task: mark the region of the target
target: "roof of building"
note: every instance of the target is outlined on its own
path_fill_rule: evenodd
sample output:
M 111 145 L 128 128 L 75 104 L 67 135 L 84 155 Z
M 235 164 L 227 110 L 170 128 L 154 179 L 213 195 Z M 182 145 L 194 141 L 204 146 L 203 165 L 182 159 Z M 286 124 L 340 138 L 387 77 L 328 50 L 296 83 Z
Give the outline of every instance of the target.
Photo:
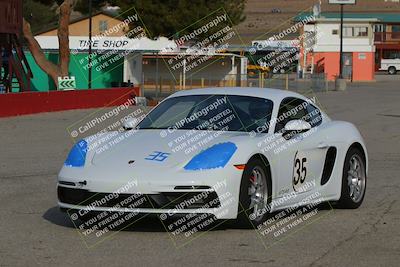
M 361 13 L 344 13 L 344 18 L 347 19 L 378 19 L 380 22 L 385 23 L 400 23 L 400 13 L 363 13 L 359 12 Z M 333 19 L 339 19 L 340 17 L 340 13 L 336 12 L 323 12 L 320 17 L 322 18 Z M 294 20 L 296 21 L 300 21 L 312 15 L 313 14 L 308 12 L 306 13 L 301 13 L 300 15 L 296 16 Z
M 116 16 L 112 13 L 105 11 L 97 11 L 99 12 L 94 12 L 92 15 L 92 17 L 102 14 L 111 18 L 121 21 L 123 21 L 123 19 Z M 35 32 L 34 35 L 38 35 L 49 32 L 50 31 L 58 29 L 58 23 L 53 25 L 52 25 L 47 28 L 40 31 L 39 32 Z M 84 20 L 89 19 L 90 16 L 89 15 L 86 15 L 70 20 L 69 25 L 79 22 Z
M 367 23 L 380 22 L 382 21 L 376 18 L 344 18 L 344 22 L 347 22 L 352 23 L 350 22 L 357 23 Z M 332 18 L 320 17 L 316 19 L 315 22 L 328 22 L 326 23 L 333 22 L 339 22 L 340 24 L 340 18 Z

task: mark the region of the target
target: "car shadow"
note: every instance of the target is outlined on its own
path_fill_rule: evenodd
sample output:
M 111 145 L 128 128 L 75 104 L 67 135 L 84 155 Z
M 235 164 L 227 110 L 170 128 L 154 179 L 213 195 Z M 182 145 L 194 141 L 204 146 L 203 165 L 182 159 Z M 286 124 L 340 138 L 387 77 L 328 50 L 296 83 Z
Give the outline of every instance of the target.
M 165 221 L 161 221 L 157 215 L 151 214 L 144 215 L 140 215 L 140 217 L 133 220 L 125 223 L 112 231 L 144 232 L 167 232 L 167 226 L 173 224 L 179 218 L 172 218 Z M 74 228 L 76 227 L 71 219 L 67 213 L 63 212 L 56 206 L 47 210 L 42 216 L 42 218 L 56 225 L 68 228 Z M 250 226 L 250 228 L 237 225 L 231 220 L 220 220 L 199 231 L 221 231 L 231 229 L 252 229 Z M 327 211 L 333 208 L 330 203 L 322 203 L 316 206 L 320 211 Z M 276 212 L 271 213 L 269 217 L 272 217 L 281 211 Z M 282 217 L 283 220 L 287 215 Z
M 66 213 L 60 211 L 58 207 L 53 207 L 49 209 L 42 215 L 42 218 L 56 225 L 65 227 L 70 228 L 75 228 L 75 227 L 72 221 Z
M 174 219 L 169 219 L 163 222 L 159 218 L 158 216 L 151 214 L 145 214 L 147 215 L 142 215 L 138 218 L 132 221 L 127 222 L 119 227 L 112 230 L 113 231 L 143 232 L 167 232 L 167 225 L 174 223 Z M 63 212 L 56 206 L 47 210 L 42 216 L 42 218 L 56 225 L 68 228 L 74 228 L 76 227 L 71 219 L 67 213 Z M 207 231 L 226 230 L 228 226 L 222 221 L 218 221 L 215 226 L 214 224 L 209 227 L 205 227 L 203 231 Z

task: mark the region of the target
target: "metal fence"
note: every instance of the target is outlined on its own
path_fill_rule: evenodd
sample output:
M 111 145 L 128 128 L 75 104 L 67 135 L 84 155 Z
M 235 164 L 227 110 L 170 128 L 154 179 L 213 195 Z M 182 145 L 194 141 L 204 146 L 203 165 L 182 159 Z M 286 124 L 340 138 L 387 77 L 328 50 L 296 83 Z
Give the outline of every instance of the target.
M 265 73 L 262 73 L 257 75 L 247 75 L 243 76 L 239 75 L 227 75 L 222 79 L 215 79 L 211 74 L 207 77 L 193 76 L 189 76 L 185 79 L 179 78 L 178 80 L 170 77 L 160 77 L 157 79 L 144 79 L 144 84 L 141 86 L 142 92 L 145 96 L 160 97 L 171 94 L 177 91 L 190 89 L 212 87 L 248 87 L 273 88 L 301 92 L 307 92 L 311 91 L 318 92 L 323 92 L 335 89 L 334 88 L 334 84 L 328 82 L 325 73 L 315 74 L 306 74 L 304 79 L 299 79 L 295 73 L 285 74 L 277 74 L 269 75 Z

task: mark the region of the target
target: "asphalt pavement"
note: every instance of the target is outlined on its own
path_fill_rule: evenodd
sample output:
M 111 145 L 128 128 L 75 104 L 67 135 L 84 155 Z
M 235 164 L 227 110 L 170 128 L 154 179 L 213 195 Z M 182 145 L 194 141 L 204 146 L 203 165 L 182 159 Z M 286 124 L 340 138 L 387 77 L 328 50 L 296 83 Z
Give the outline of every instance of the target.
M 316 93 L 317 98 L 321 106 L 333 119 L 350 121 L 358 127 L 365 139 L 369 154 L 369 174 L 365 201 L 359 209 L 349 210 L 324 208 L 318 211 L 318 219 L 312 219 L 283 238 L 266 238 L 254 229 L 246 230 L 221 226 L 200 234 L 184 243 L 177 244 L 157 218 L 146 218 L 122 231 L 114 231 L 111 237 L 89 248 L 67 216 L 57 209 L 56 177 L 73 142 L 70 135 L 71 129 L 105 110 L 80 110 L 40 114 L 10 118 L 0 119 L 0 133 L 1 137 L 0 154 L 0 266 L 93 266 L 181 266 L 227 265 L 235 266 L 398 266 L 400 259 L 400 176 L 400 89 L 397 81 L 386 80 L 378 82 L 352 84 L 347 92 Z M 127 115 L 135 110 L 131 108 L 122 112 Z

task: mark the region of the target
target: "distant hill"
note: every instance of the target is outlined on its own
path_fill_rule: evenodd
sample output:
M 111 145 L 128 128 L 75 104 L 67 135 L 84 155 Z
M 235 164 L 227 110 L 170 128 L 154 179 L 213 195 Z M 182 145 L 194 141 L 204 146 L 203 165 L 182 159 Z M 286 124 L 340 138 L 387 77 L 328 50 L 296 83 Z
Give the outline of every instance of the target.
M 247 0 L 245 12 L 246 16 L 246 20 L 237 26 L 235 26 L 242 40 L 247 43 L 255 39 L 263 39 L 274 34 L 278 33 L 280 29 L 284 29 L 288 27 L 292 24 L 292 19 L 302 11 L 311 11 L 314 4 L 319 3 L 319 0 L 278 0 L 274 1 L 268 0 Z M 392 2 L 389 0 L 357 0 L 357 4 L 353 6 L 346 6 L 344 11 L 351 12 L 400 12 L 400 2 Z M 322 0 L 322 12 L 340 11 L 338 5 L 332 5 L 328 4 L 328 0 Z M 234 43 L 241 43 L 237 38 Z
M 280 30 L 290 27 L 293 22 L 293 18 L 303 11 L 307 11 L 311 12 L 314 4 L 319 3 L 319 0 L 247 0 L 245 11 L 246 20 L 235 27 L 240 37 L 230 41 L 230 43 L 237 44 L 250 44 L 252 40 L 259 39 L 267 39 L 268 37 L 280 32 Z M 400 12 L 400 2 L 393 2 L 390 0 L 357 0 L 357 5 L 346 6 L 345 10 L 348 12 Z M 339 6 L 328 4 L 328 0 L 322 0 L 322 12 L 330 12 L 339 11 Z M 52 23 L 48 23 L 37 25 L 33 25 L 36 32 L 47 28 L 52 25 L 57 25 L 59 19 L 56 17 Z M 80 13 L 75 11 L 71 15 L 71 20 L 84 16 Z M 33 0 L 28 0 L 24 3 L 33 2 Z M 32 12 L 28 10 L 29 15 Z

